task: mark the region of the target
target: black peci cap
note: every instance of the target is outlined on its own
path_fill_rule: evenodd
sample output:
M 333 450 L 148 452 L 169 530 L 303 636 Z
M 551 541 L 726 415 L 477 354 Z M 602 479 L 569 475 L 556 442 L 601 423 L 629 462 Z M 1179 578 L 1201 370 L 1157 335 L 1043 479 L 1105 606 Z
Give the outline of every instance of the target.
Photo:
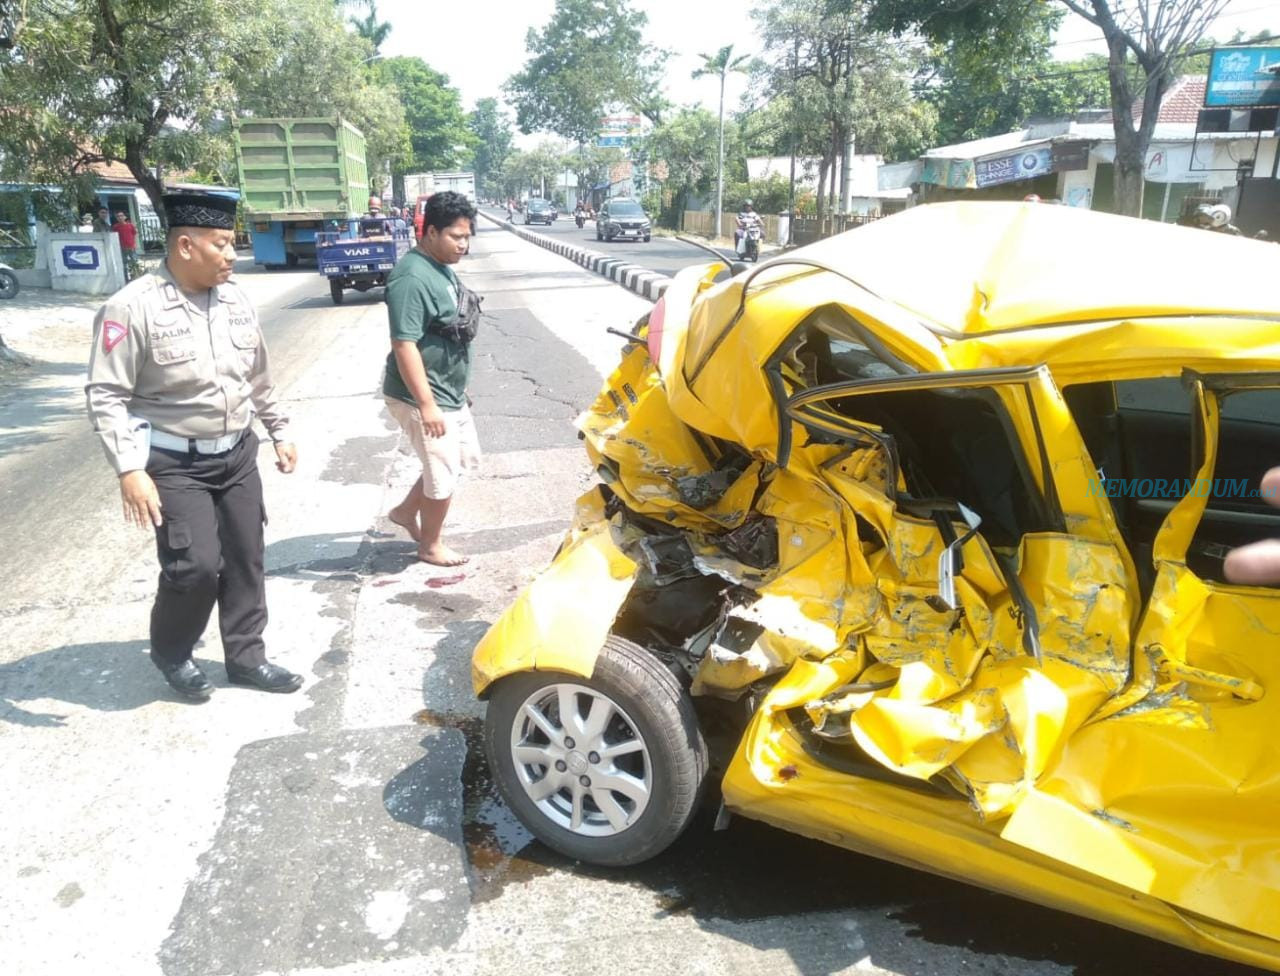
M 234 230 L 237 205 L 237 200 L 212 194 L 196 193 L 168 193 L 162 197 L 168 227 L 199 227 L 226 230 Z

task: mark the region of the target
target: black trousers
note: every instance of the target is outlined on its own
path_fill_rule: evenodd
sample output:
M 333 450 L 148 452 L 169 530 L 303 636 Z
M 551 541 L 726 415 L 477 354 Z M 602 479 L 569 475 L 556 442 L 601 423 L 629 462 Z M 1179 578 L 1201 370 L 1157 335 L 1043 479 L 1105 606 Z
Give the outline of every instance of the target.
M 238 667 L 253 668 L 265 662 L 263 635 L 267 621 L 264 575 L 264 532 L 265 512 L 257 460 L 258 438 L 249 431 L 233 449 L 211 456 L 152 448 L 147 467 L 161 498 L 163 524 L 156 529 L 157 550 L 161 573 L 151 617 L 151 655 L 158 664 L 179 664 L 191 657 L 216 602 L 225 660 Z

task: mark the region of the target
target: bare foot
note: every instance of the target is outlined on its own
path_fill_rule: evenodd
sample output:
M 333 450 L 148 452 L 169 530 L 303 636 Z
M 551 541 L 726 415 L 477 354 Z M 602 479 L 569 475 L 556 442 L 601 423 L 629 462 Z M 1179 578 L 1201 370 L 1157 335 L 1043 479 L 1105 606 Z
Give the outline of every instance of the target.
M 418 558 L 422 561 L 432 565 L 447 567 L 453 567 L 463 565 L 469 561 L 469 557 L 464 555 L 441 543 L 424 550 L 420 548 L 418 552 Z
M 408 512 L 396 507 L 389 511 L 387 517 L 393 523 L 405 529 L 413 541 L 420 542 L 420 531 L 417 521 L 417 511 Z

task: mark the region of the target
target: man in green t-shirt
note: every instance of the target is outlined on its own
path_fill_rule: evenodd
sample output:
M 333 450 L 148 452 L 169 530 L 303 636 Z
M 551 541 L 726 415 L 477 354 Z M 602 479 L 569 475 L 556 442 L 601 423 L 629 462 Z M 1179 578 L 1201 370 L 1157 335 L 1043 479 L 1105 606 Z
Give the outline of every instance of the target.
M 442 528 L 459 478 L 478 468 L 480 451 L 467 395 L 471 366 L 470 338 L 450 328 L 458 316 L 459 283 L 451 267 L 468 251 L 477 212 L 464 195 L 449 191 L 435 193 L 426 203 L 423 238 L 399 262 L 389 276 L 386 289 L 392 350 L 388 356 L 383 391 L 390 412 L 404 430 L 423 465 L 423 475 L 387 517 L 407 530 L 418 544 L 418 558 L 433 565 L 458 566 L 468 559 L 442 542 Z

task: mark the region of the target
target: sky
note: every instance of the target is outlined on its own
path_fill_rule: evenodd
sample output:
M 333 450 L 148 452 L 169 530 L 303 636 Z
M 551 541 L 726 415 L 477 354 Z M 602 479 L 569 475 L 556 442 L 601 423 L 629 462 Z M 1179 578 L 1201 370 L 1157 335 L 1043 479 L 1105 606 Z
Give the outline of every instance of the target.
M 501 95 L 501 85 L 526 61 L 525 38 L 530 27 L 545 24 L 554 8 L 556 0 L 377 0 L 378 17 L 394 26 L 381 50 L 385 56 L 417 56 L 446 75 L 461 92 L 465 108 L 470 110 L 477 99 Z M 701 63 L 700 52 L 712 53 L 727 44 L 733 44 L 735 53 L 758 54 L 762 48 L 749 13 L 754 5 L 743 0 L 632 0 L 634 7 L 648 15 L 650 42 L 671 52 L 664 75 L 665 96 L 677 105 L 700 104 L 715 112 L 720 90 L 716 78 L 691 79 L 691 74 Z M 1232 0 L 1210 30 L 1216 37 L 1227 38 L 1238 28 L 1251 33 L 1268 28 L 1280 34 L 1280 4 L 1273 0 Z M 1065 60 L 1105 51 L 1099 31 L 1077 16 L 1069 13 L 1060 31 L 1055 56 Z M 736 105 L 748 86 L 746 76 L 735 74 L 728 78 L 725 95 L 727 109 Z M 543 137 L 520 137 L 516 144 L 529 147 Z

